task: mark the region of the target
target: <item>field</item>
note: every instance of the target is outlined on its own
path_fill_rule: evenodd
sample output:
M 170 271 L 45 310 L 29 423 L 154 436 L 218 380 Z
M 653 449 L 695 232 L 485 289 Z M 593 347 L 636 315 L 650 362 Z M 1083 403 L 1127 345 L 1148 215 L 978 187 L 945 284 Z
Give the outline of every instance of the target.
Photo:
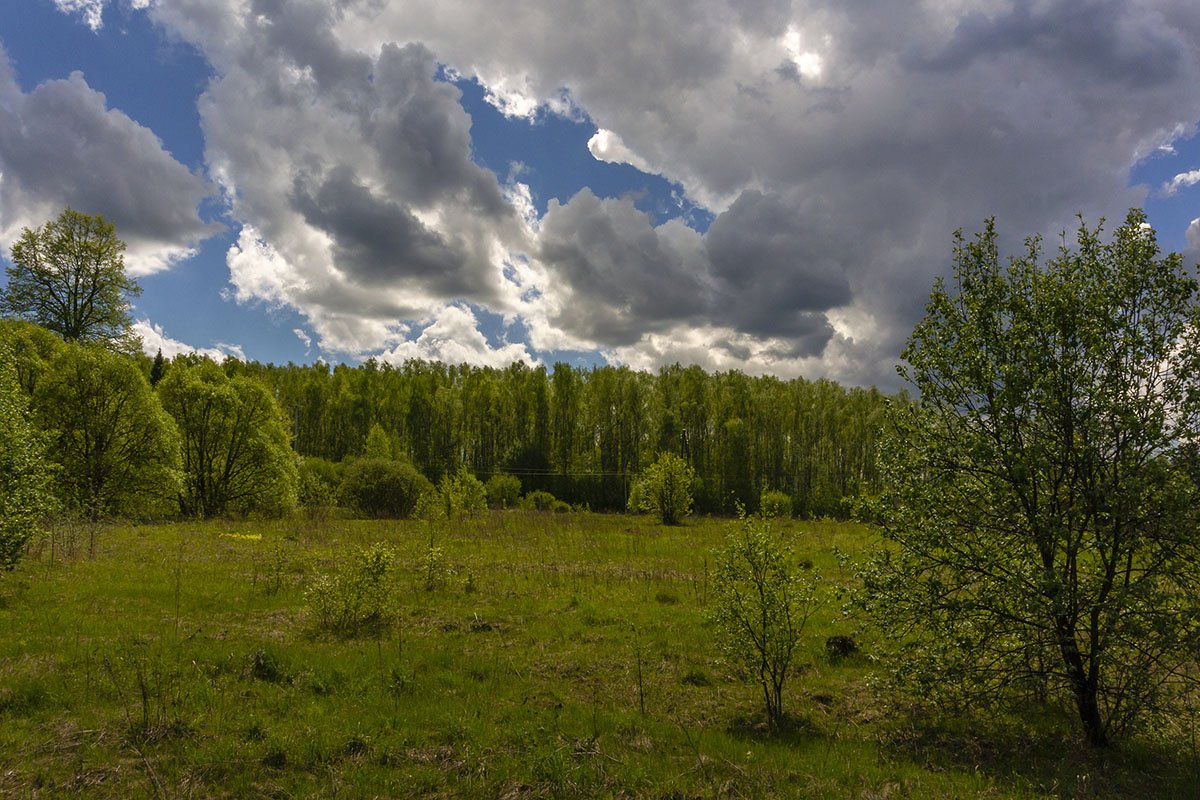
M 720 660 L 705 619 L 713 554 L 733 522 L 700 518 L 678 528 L 659 528 L 644 518 L 576 513 L 495 512 L 431 531 L 442 557 L 428 560 L 431 530 L 421 523 L 307 519 L 61 529 L 37 544 L 14 573 L 0 575 L 0 797 L 697 797 L 1188 797 L 1199 784 L 1194 742 L 1184 726 L 1098 755 L 1076 741 L 1070 721 L 1042 712 L 1032 719 L 938 719 L 877 696 L 871 633 L 843 615 L 837 589 L 850 583 L 835 553 L 853 555 L 877 544 L 869 528 L 846 523 L 788 521 L 775 527 L 822 575 L 831 597 L 809 625 L 785 699 L 792 716 L 785 732 L 767 732 L 758 689 Z M 389 546 L 397 557 L 388 581 L 391 618 L 347 636 L 319 628 L 305 590 L 375 542 Z M 825 654 L 826 636 L 853 635 L 860 651 L 840 660 Z

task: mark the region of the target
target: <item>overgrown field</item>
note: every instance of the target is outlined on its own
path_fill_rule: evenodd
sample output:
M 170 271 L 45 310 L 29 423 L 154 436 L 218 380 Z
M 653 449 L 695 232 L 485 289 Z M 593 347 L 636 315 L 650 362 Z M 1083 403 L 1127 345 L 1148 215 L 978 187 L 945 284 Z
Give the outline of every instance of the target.
M 1041 712 L 1036 719 L 939 719 L 908 710 L 875 694 L 872 635 L 842 615 L 837 589 L 851 582 L 836 553 L 855 554 L 878 543 L 869 529 L 851 524 L 786 521 L 775 530 L 824 576 L 830 599 L 810 624 L 785 698 L 792 720 L 783 733 L 767 733 L 759 690 L 721 662 L 706 619 L 713 554 L 733 522 L 696 519 L 679 528 L 656 527 L 643 518 L 611 515 L 496 512 L 431 531 L 424 523 L 312 520 L 63 529 L 36 545 L 14 573 L 0 575 L 0 797 L 654 797 L 1192 797 L 1200 789 L 1192 728 L 1182 722 L 1150 739 L 1097 755 L 1074 739 L 1072 725 Z M 394 568 L 384 576 L 389 614 L 341 634 L 319 626 L 311 589 L 378 542 L 394 551 Z M 826 654 L 830 635 L 853 636 L 860 650 L 844 659 Z

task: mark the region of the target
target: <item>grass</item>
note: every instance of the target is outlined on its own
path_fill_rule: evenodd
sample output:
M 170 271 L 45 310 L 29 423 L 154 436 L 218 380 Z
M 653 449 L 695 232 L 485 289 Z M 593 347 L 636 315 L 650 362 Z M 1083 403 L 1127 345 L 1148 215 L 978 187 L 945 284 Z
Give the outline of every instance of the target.
M 0 797 L 652 797 L 837 797 L 878 798 L 1187 797 L 1197 781 L 1196 761 L 1146 741 L 1097 756 L 1072 738 L 1069 722 L 925 718 L 881 703 L 871 690 L 871 639 L 829 603 L 811 623 L 787 695 L 791 724 L 783 733 L 768 734 L 757 688 L 744 682 L 717 658 L 705 620 L 710 562 L 730 522 L 697 519 L 675 529 L 627 516 L 504 512 L 468 519 L 434 533 L 442 555 L 430 590 L 427 528 L 420 523 L 303 520 L 107 527 L 86 538 L 41 542 L 14 573 L 0 576 Z M 392 618 L 347 638 L 320 631 L 305 600 L 305 589 L 346 562 L 355 549 L 377 543 L 394 550 L 396 568 L 388 577 Z M 869 529 L 853 524 L 792 522 L 776 526 L 833 585 L 846 583 L 834 549 L 852 554 L 877 543 Z M 823 645 L 830 635 L 854 636 L 858 652 L 830 660 Z

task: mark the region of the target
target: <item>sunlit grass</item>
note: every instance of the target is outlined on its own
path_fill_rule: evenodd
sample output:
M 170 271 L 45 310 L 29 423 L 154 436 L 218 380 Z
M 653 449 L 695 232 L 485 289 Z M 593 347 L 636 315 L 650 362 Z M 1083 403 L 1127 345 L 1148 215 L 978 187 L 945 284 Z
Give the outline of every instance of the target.
M 0 796 L 195 797 L 221 796 L 666 797 L 1007 797 L 1178 796 L 1188 787 L 1189 764 L 1132 747 L 1099 760 L 1056 726 L 998 719 L 993 726 L 900 715 L 871 692 L 872 634 L 844 616 L 833 589 L 850 581 L 836 555 L 877 546 L 869 528 L 846 523 L 787 521 L 775 527 L 825 579 L 832 595 L 809 627 L 785 701 L 794 723 L 784 733 L 768 735 L 757 688 L 742 681 L 717 657 L 705 618 L 713 553 L 731 523 L 701 518 L 672 529 L 630 516 L 507 512 L 471 518 L 433 530 L 423 523 L 306 519 L 110 527 L 97 532 L 93 558 L 85 538 L 39 543 L 15 573 L 0 577 Z M 375 634 L 346 639 L 318 627 L 303 594 L 316 577 L 339 568 L 355 549 L 377 543 L 391 547 L 397 564 L 389 579 L 392 618 Z M 839 661 L 825 655 L 825 638 L 834 634 L 854 637 L 860 651 Z M 425 557 L 431 538 L 445 558 L 430 590 Z

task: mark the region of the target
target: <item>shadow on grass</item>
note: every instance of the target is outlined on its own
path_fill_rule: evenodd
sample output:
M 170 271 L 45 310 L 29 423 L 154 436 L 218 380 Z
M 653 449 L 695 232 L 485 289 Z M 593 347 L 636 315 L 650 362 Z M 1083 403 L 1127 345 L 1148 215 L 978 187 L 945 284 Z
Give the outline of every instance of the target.
M 973 717 L 940 718 L 919 712 L 908 712 L 896 718 L 880 739 L 880 756 L 915 763 L 930 771 L 978 771 L 1018 791 L 1063 798 L 1139 798 L 1145 800 L 1161 800 L 1200 796 L 1200 761 L 1173 748 L 1138 741 L 1094 749 L 1071 732 L 1068 719 L 1042 730 L 1023 723 Z
M 755 714 L 745 714 L 734 717 L 727 728 L 727 732 L 736 738 L 755 741 L 769 741 L 783 744 L 796 745 L 822 735 L 820 729 L 808 716 L 785 713 L 774 727 L 770 726 L 764 713 L 760 712 Z

